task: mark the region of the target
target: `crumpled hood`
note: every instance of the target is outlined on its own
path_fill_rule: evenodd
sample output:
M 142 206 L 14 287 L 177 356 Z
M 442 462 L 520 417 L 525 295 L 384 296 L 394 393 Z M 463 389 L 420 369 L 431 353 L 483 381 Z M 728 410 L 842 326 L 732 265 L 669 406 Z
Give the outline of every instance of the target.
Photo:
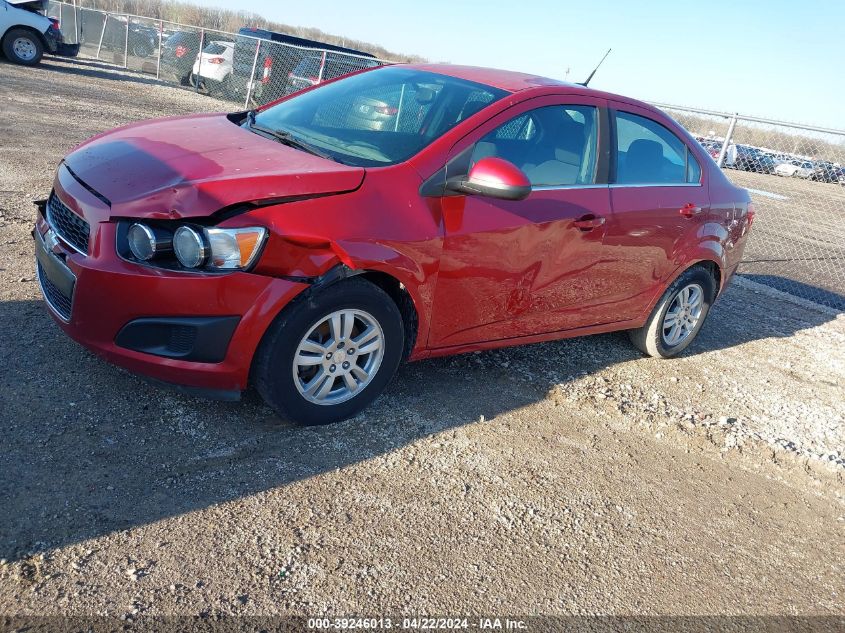
M 98 135 L 82 144 L 66 157 L 64 163 L 78 180 L 111 203 L 111 216 L 116 217 L 176 218 L 206 216 L 232 204 L 271 199 L 340 193 L 357 189 L 365 176 L 364 168 L 347 166 L 289 147 L 246 130 L 233 123 L 222 113 L 155 120 L 134 124 Z

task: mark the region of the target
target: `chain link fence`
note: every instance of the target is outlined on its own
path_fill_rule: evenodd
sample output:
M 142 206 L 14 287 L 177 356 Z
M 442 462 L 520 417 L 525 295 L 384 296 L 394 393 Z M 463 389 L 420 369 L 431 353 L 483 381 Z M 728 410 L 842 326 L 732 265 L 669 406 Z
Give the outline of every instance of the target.
M 751 279 L 805 299 L 837 309 L 845 309 L 845 131 L 799 125 L 733 114 L 655 103 L 689 130 L 736 184 L 749 190 L 756 208 L 756 220 L 739 273 Z M 386 63 L 373 57 L 349 54 L 334 48 L 307 48 L 272 41 L 244 29 L 237 34 L 200 28 L 134 15 L 107 13 L 50 0 L 48 15 L 58 18 L 68 43 L 81 43 L 80 53 L 226 100 L 245 108 L 264 104 L 295 91 L 362 69 Z
M 845 131 L 806 126 L 739 115 L 657 104 L 693 134 L 723 169 L 732 182 L 750 191 L 756 210 L 756 220 L 738 272 L 751 279 L 797 296 L 837 309 L 845 309 Z
M 72 44 L 79 43 L 81 55 L 118 65 L 130 70 L 153 75 L 165 82 L 176 83 L 244 107 L 260 106 L 296 91 L 349 73 L 387 63 L 372 56 L 352 54 L 337 47 L 314 48 L 273 41 L 261 31 L 244 28 L 237 34 L 185 25 L 136 15 L 110 13 L 50 0 L 47 15 L 58 18 L 66 41 Z

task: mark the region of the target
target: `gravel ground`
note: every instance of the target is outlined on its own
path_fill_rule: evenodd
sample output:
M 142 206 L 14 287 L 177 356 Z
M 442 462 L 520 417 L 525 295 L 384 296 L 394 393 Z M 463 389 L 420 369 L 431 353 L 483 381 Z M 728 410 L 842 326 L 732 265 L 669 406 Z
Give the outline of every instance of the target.
M 718 301 L 698 340 L 682 358 L 670 361 L 641 358 L 620 333 L 428 361 L 407 365 L 375 405 L 353 420 L 327 428 L 300 429 L 283 424 L 250 392 L 240 404 L 221 404 L 165 392 L 98 360 L 61 334 L 43 307 L 33 273 L 32 200 L 47 195 L 56 164 L 75 144 L 92 134 L 135 119 L 223 108 L 212 100 L 92 61 L 48 61 L 34 70 L 0 64 L 0 244 L 0 412 L 0 558 L 0 614 L 106 614 L 130 619 L 153 614 L 481 613 L 620 614 L 845 614 L 843 548 L 845 448 L 845 316 L 754 284 L 736 284 Z

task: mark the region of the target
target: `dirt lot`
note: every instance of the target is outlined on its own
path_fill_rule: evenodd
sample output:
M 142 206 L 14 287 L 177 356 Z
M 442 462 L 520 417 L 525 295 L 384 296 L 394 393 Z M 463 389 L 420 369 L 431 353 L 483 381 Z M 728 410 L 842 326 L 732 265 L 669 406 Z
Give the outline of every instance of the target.
M 845 446 L 845 317 L 834 310 L 796 304 L 762 287 L 735 284 L 717 304 L 695 345 L 680 360 L 662 361 L 641 358 L 622 335 L 606 335 L 407 365 L 374 406 L 356 419 L 328 428 L 299 429 L 283 424 L 251 393 L 239 404 L 221 404 L 168 393 L 105 364 L 62 335 L 45 309 L 33 277 L 32 200 L 47 196 L 57 161 L 78 142 L 102 130 L 143 117 L 216 109 L 214 101 L 80 59 L 26 70 L 0 63 L 0 323 L 0 431 L 3 441 L 0 457 L 0 609 L 3 614 L 104 614 L 132 618 L 153 614 L 532 614 L 845 614 L 843 549 Z

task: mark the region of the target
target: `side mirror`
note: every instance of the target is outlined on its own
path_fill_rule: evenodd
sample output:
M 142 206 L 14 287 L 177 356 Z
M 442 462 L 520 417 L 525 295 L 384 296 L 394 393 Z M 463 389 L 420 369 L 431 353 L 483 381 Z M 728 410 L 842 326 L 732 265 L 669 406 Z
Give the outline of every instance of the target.
M 531 184 L 526 175 L 517 167 L 508 161 L 495 157 L 486 157 L 479 160 L 470 170 L 468 176 L 451 179 L 447 182 L 447 190 L 470 195 L 478 195 L 507 200 L 521 200 L 527 197 L 531 192 Z

